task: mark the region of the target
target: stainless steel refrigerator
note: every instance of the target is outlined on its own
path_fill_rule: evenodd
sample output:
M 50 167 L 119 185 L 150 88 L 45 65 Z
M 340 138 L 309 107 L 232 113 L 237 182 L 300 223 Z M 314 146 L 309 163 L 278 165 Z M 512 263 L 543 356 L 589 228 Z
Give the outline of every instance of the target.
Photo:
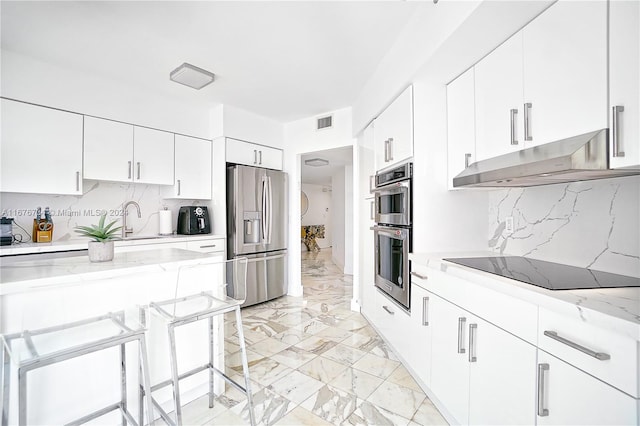
M 242 306 L 249 306 L 282 296 L 287 293 L 287 224 L 288 220 L 287 201 L 287 174 L 279 171 L 240 165 L 227 165 L 227 258 L 246 257 L 248 261 L 246 302 Z M 233 295 L 238 291 L 235 284 L 229 283 L 228 292 Z

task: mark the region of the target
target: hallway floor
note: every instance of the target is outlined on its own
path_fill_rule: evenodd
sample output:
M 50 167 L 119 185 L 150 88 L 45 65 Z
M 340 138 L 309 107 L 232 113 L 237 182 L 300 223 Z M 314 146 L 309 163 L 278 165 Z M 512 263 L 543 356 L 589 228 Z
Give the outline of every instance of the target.
M 330 248 L 317 253 L 302 253 L 302 277 L 304 296 L 299 298 L 287 296 L 242 310 L 254 400 L 256 420 L 261 425 L 438 425 L 447 423 L 395 356 L 362 315 L 350 310 L 352 291 L 352 276 L 343 274 L 331 261 Z M 184 410 L 184 424 L 249 424 L 244 395 L 227 385 L 227 393 L 216 398 L 214 408 L 208 409 L 208 397 L 204 396 L 186 406 Z M 227 374 L 242 383 L 242 371 L 236 335 L 236 322 L 230 316 L 225 323 L 225 345 Z

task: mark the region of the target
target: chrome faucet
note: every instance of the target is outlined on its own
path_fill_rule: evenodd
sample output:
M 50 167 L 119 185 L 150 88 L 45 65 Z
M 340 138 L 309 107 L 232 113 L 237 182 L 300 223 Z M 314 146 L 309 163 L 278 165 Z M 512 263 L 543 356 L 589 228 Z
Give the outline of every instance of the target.
M 129 205 L 134 205 L 137 210 L 138 218 L 141 218 L 141 212 L 140 207 L 138 203 L 134 201 L 128 201 L 123 204 L 122 229 L 122 239 L 126 238 L 128 234 L 133 234 L 133 228 L 127 226 L 127 220 L 126 222 L 127 214 L 127 209 Z

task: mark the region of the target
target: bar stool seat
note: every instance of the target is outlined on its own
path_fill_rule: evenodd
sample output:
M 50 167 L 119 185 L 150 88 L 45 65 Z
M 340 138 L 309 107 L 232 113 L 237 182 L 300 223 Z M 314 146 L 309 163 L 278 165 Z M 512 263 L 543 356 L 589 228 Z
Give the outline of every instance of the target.
M 119 359 L 121 391 L 120 400 L 73 421 L 68 424 L 82 424 L 116 410 L 121 411 L 123 424 L 140 425 L 144 424 L 144 402 L 140 400 L 138 418 L 137 422 L 128 408 L 126 389 L 127 380 L 126 367 L 126 343 L 137 342 L 140 365 L 139 387 L 150 391 L 145 333 L 144 327 L 138 322 L 125 317 L 124 310 L 99 316 L 44 328 L 1 335 L 2 346 L 3 382 L 3 400 L 2 425 L 8 425 L 11 389 L 15 385 L 11 383 L 11 365 L 17 368 L 18 386 L 18 425 L 28 425 L 27 394 L 28 376 L 32 371 L 65 361 L 119 346 L 121 351 Z M 146 398 L 147 418 L 151 420 L 151 399 Z
M 149 303 L 150 314 L 163 319 L 165 323 L 169 341 L 169 352 L 171 378 L 151 386 L 152 393 L 171 384 L 175 414 L 175 420 L 163 409 L 156 399 L 152 397 L 152 402 L 166 423 L 172 425 L 183 425 L 180 389 L 179 381 L 203 371 L 209 371 L 209 407 L 213 408 L 214 398 L 214 374 L 219 376 L 246 396 L 251 425 L 255 425 L 252 397 L 245 343 L 243 333 L 240 307 L 245 300 L 247 259 L 242 258 L 232 260 L 182 266 L 178 269 L 174 298 Z M 220 316 L 223 320 L 225 313 L 235 312 L 244 376 L 244 386 L 232 379 L 222 371 L 214 366 L 214 318 Z M 208 320 L 208 340 L 209 359 L 207 363 L 183 373 L 178 372 L 175 328 L 203 320 Z M 197 282 L 204 282 L 205 290 L 193 293 L 188 290 L 198 286 Z

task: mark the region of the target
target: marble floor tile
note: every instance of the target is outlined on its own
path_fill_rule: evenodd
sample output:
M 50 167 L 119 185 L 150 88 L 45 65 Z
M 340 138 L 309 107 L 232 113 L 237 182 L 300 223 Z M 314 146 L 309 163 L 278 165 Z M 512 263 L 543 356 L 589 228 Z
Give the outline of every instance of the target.
M 419 425 L 435 425 L 439 426 L 448 424 L 444 418 L 429 399 L 425 399 L 416 412 L 412 418 L 412 422 Z
M 299 371 L 309 376 L 325 383 L 329 382 L 342 373 L 347 367 L 346 365 L 340 363 L 322 356 L 319 356 L 298 368 Z
M 332 340 L 341 341 L 353 335 L 352 332 L 335 327 L 330 326 L 322 330 L 315 334 L 315 336 L 322 337 L 328 337 L 334 339 Z
M 313 319 L 298 324 L 291 327 L 291 328 L 302 331 L 302 332 L 313 335 L 329 327 L 318 320 Z
M 345 371 L 329 383 L 332 386 L 346 391 L 355 395 L 359 398 L 363 400 L 367 398 L 382 384 L 384 380 L 371 374 L 349 367 Z
M 290 345 L 294 345 L 313 336 L 312 334 L 305 333 L 302 329 L 290 328 L 283 332 L 273 336 L 273 338 Z
M 272 338 L 268 338 L 250 346 L 249 349 L 267 357 L 271 356 L 287 348 L 292 345 L 283 342 L 279 340 Z
M 313 336 L 299 343 L 295 346 L 299 348 L 315 354 L 319 355 L 329 350 L 339 343 L 327 337 L 319 337 Z
M 370 327 L 366 319 L 360 316 L 355 316 L 355 315 L 343 320 L 339 321 L 336 325 L 338 327 L 349 331 L 356 332 L 365 328 Z
M 418 392 L 422 392 L 422 390 L 405 367 L 401 364 L 388 378 L 388 381 L 407 388 L 414 390 Z
M 370 326 L 363 327 L 357 330 L 358 333 L 369 337 L 380 338 L 374 328 L 369 325 Z
M 386 379 L 400 364 L 400 362 L 391 360 L 370 354 L 366 354 L 359 360 L 353 364 L 353 367 L 362 371 L 369 372 L 381 378 Z
M 408 419 L 377 406 L 367 401 L 363 401 L 355 411 L 342 425 L 367 426 L 373 425 L 380 426 L 407 426 L 410 422 Z
M 298 371 L 293 371 L 285 377 L 273 383 L 269 388 L 272 391 L 298 404 L 299 404 L 316 392 L 324 385 L 321 381 L 317 380 Z
M 426 394 L 386 381 L 385 380 L 367 399 L 367 401 L 394 413 L 398 414 L 404 418 L 411 419 L 426 398 Z
M 253 398 L 254 414 L 257 425 L 273 425 L 282 418 L 296 406 L 293 402 L 278 394 L 269 388 L 264 388 L 254 394 Z M 244 402 L 233 407 L 231 410 L 235 415 L 240 417 L 244 422 L 244 424 L 249 424 L 249 418 L 248 404 Z M 225 424 L 227 423 L 221 422 L 217 424 Z M 218 418 L 213 419 L 218 421 Z
M 320 390 L 311 397 L 302 403 L 301 406 L 321 418 L 334 424 L 339 424 L 346 420 L 355 410 L 360 402 L 355 395 L 328 385 L 324 385 Z
M 282 351 L 271 356 L 275 360 L 282 364 L 287 366 L 293 369 L 296 369 L 302 365 L 307 363 L 317 357 L 318 355 L 312 353 L 294 346 L 291 346 Z
M 241 356 L 241 352 L 237 352 L 225 358 L 225 365 L 227 368 L 239 373 L 242 374 L 243 370 Z M 262 355 L 257 353 L 247 348 L 247 361 L 249 366 L 250 372 L 252 366 L 261 361 L 267 358 Z
M 340 363 L 350 366 L 362 358 L 367 353 L 341 343 L 326 352 L 322 355 Z
M 281 426 L 331 426 L 332 424 L 317 416 L 308 410 L 298 406 L 277 422 L 274 425 Z
M 250 366 L 250 379 L 258 383 L 263 386 L 267 386 L 280 379 L 290 374 L 294 370 L 278 362 L 272 358 L 265 358 Z
M 209 422 L 204 423 L 204 425 L 222 425 L 229 426 L 242 425 L 246 425 L 249 423 L 239 415 L 235 413 L 231 410 L 226 410 L 215 417 Z

